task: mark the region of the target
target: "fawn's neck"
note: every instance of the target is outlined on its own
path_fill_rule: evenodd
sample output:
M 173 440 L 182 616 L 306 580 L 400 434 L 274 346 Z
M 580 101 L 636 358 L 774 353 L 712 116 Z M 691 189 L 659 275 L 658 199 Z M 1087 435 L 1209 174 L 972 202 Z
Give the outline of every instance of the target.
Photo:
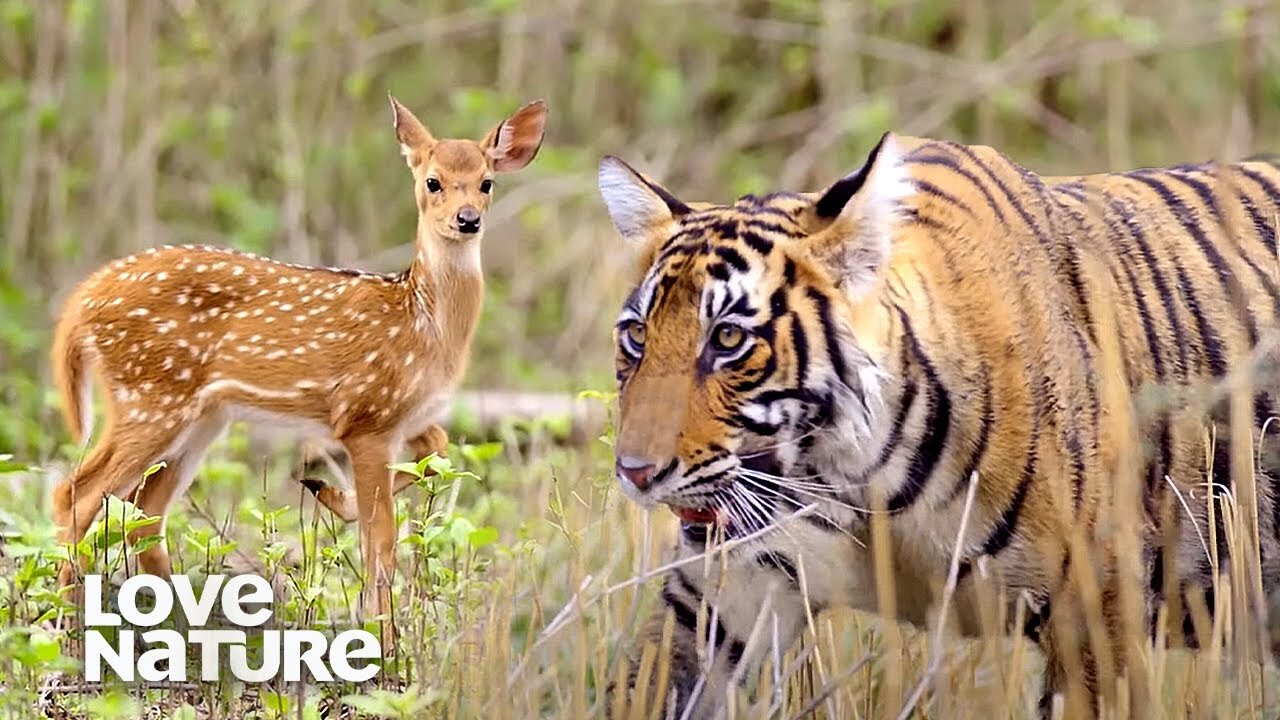
M 480 237 L 459 241 L 436 237 L 429 230 L 419 228 L 414 261 L 409 270 L 407 281 L 411 295 L 411 302 L 425 332 L 436 334 L 446 352 L 466 355 L 482 307 L 484 286 L 480 260 Z

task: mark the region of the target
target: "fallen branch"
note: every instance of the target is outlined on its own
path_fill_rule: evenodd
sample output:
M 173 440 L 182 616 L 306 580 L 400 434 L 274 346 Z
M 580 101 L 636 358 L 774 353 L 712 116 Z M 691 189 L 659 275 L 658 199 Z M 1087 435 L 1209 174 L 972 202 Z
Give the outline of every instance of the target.
M 607 420 L 607 408 L 600 400 L 581 398 L 571 393 L 539 392 L 519 392 L 491 390 L 458 393 L 446 430 L 479 432 L 482 436 L 491 436 L 516 423 L 541 425 L 560 440 L 572 444 L 584 444 L 592 441 L 604 432 Z
M 572 446 L 588 445 L 605 432 L 608 419 L 607 407 L 599 400 L 582 398 L 573 393 L 483 390 L 460 392 L 456 395 L 451 408 L 441 423 L 451 439 L 478 442 L 491 439 L 510 439 L 513 431 L 523 428 L 543 439 Z M 344 455 L 339 444 L 331 440 L 301 439 L 290 430 L 263 424 L 254 424 L 247 428 L 252 456 L 263 457 L 271 454 L 269 449 L 302 442 L 304 455 L 311 458 L 340 457 Z

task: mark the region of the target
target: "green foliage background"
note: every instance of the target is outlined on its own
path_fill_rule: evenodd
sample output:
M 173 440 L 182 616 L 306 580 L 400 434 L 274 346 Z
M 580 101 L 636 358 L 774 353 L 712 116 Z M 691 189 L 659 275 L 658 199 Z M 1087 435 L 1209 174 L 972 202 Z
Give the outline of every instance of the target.
M 610 385 L 608 332 L 627 260 L 594 195 L 594 169 L 601 153 L 615 153 L 652 172 L 687 197 L 726 200 L 748 191 L 817 186 L 857 167 L 869 146 L 886 129 L 997 145 L 1037 171 L 1072 173 L 1280 149 L 1280 61 L 1273 43 L 1277 14 L 1265 2 L 938 0 L 484 0 L 309 0 L 197 2 L 178 0 L 0 0 L 0 403 L 0 451 L 47 456 L 61 435 L 46 388 L 48 334 L 61 297 L 91 268 L 112 257 L 166 242 L 232 245 L 298 262 L 346 264 L 387 271 L 407 265 L 414 220 L 409 179 L 394 146 L 385 94 L 392 90 L 440 135 L 478 136 L 524 100 L 543 96 L 552 108 L 548 138 L 535 165 L 501 184 L 484 255 L 491 287 L 469 383 L 473 386 L 572 388 Z

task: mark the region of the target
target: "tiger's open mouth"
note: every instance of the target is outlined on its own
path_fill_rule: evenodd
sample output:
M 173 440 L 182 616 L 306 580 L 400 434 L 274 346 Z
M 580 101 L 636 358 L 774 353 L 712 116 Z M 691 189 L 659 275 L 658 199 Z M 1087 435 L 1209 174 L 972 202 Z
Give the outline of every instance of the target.
M 767 476 L 770 479 L 754 478 L 753 483 L 757 485 L 764 483 L 772 484 L 774 479 L 780 476 L 781 468 L 776 453 L 771 450 L 766 449 L 746 453 L 740 456 L 740 464 L 742 469 Z M 687 506 L 669 505 L 671 510 L 685 526 L 695 526 L 719 524 L 723 525 L 727 523 L 728 518 L 726 514 L 714 506 L 693 507 Z
M 695 524 L 704 525 L 716 523 L 719 515 L 717 511 L 714 507 L 695 508 L 687 507 L 672 507 L 672 512 L 678 516 L 682 523 L 694 525 Z

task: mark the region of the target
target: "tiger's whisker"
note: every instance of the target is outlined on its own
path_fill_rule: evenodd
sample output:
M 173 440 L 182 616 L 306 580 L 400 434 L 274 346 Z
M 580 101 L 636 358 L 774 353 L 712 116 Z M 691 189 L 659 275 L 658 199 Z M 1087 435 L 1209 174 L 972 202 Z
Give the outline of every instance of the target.
M 823 475 L 815 473 L 815 474 L 796 476 L 786 476 L 776 475 L 759 470 L 750 468 L 740 468 L 744 472 L 748 472 L 761 478 L 783 483 L 804 482 L 817 478 L 825 477 Z M 830 487 L 829 483 L 814 483 L 810 482 L 807 484 L 820 485 L 824 487 Z
M 821 433 L 833 433 L 833 428 L 822 426 L 814 426 L 803 433 L 787 440 L 783 440 L 773 444 L 757 448 L 748 453 L 739 454 L 740 458 L 751 458 L 755 457 L 796 444 L 807 438 L 815 436 Z
M 820 485 L 824 487 L 829 487 L 828 483 L 816 483 L 811 481 L 824 477 L 819 474 L 815 474 L 795 476 L 778 476 L 758 470 L 750 468 L 742 468 L 742 471 L 752 473 L 763 479 L 770 479 L 778 482 L 795 483 L 805 483 L 813 485 Z
M 838 528 L 840 532 L 865 550 L 866 545 L 858 538 L 833 518 L 826 514 L 816 510 L 813 515 L 823 520 L 833 527 Z M 798 509 L 808 507 L 799 500 L 781 493 L 773 488 L 763 487 L 756 485 L 762 492 L 767 493 L 773 497 L 793 505 Z M 755 483 L 748 478 L 741 478 L 749 484 Z M 857 511 L 859 509 L 846 505 L 847 508 Z M 869 514 L 869 510 L 864 512 Z
M 789 489 L 793 489 L 799 494 L 819 500 L 828 502 L 852 511 L 862 514 L 870 515 L 873 511 L 868 508 L 859 507 L 840 500 L 832 496 L 810 491 L 803 488 L 793 488 L 785 485 Z M 758 480 L 741 473 L 738 478 L 763 490 L 774 494 L 780 497 L 788 497 L 776 489 L 769 487 Z
M 734 494 L 738 500 L 751 510 L 756 517 L 764 524 L 772 522 L 770 517 L 772 513 L 770 511 L 761 500 L 747 489 L 739 485 L 733 485 Z M 789 536 L 790 532 L 784 529 Z
M 759 527 L 764 527 L 770 525 L 773 521 L 763 509 L 757 504 L 752 503 L 749 495 L 741 486 L 734 485 L 732 488 L 732 497 L 743 509 L 744 513 L 749 514 L 753 521 L 753 523 Z M 784 527 L 784 532 L 790 533 Z
M 742 469 L 740 473 L 751 478 L 757 482 L 771 486 L 798 489 L 803 489 L 829 496 L 837 494 L 840 489 L 826 483 L 817 483 L 775 476 L 748 469 Z

